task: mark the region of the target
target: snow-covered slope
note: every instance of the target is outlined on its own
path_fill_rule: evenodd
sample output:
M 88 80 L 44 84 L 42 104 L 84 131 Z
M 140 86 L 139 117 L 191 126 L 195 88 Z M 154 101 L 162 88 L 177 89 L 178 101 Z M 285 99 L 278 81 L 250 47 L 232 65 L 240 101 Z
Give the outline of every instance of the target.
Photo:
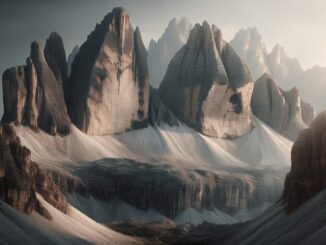
M 278 203 L 265 212 L 265 213 L 258 218 L 244 225 L 242 229 L 234 234 L 233 238 L 229 240 L 227 244 L 305 244 L 325 244 L 326 240 L 326 189 L 317 195 L 288 216 L 285 213 L 283 203 Z
M 112 136 L 90 136 L 83 133 L 72 125 L 72 132 L 69 136 L 63 137 L 50 135 L 41 131 L 37 133 L 25 127 L 17 127 L 16 131 L 23 144 L 31 150 L 33 160 L 42 166 L 47 168 L 52 167 L 64 168 L 73 163 L 88 161 L 92 161 L 106 157 L 119 158 L 127 158 L 140 161 L 153 162 L 166 162 L 173 163 L 181 167 L 185 166 L 198 168 L 199 166 L 228 167 L 264 167 L 273 165 L 280 166 L 290 166 L 290 154 L 292 142 L 286 139 L 274 131 L 256 118 L 254 121 L 255 127 L 250 133 L 234 140 L 221 139 L 217 139 L 204 136 L 193 130 L 183 125 L 176 127 L 171 127 L 164 125 L 156 128 L 150 127 L 144 129 L 136 130 Z
M 199 223 L 206 221 L 220 224 L 245 220 L 256 216 L 256 212 L 247 210 L 257 209 L 266 202 L 274 202 L 280 198 L 283 188 L 283 182 L 290 165 L 290 154 L 292 143 L 274 131 L 259 120 L 254 117 L 254 129 L 248 134 L 233 140 L 212 138 L 202 135 L 196 131 L 182 124 L 172 127 L 164 125 L 136 130 L 116 135 L 96 136 L 87 135 L 72 126 L 72 133 L 66 137 L 52 136 L 41 131 L 35 132 L 25 127 L 16 127 L 16 131 L 24 145 L 32 151 L 32 159 L 43 169 L 50 170 L 59 185 L 70 193 L 80 191 L 78 184 L 89 195 L 85 197 L 81 196 L 70 198 L 70 203 L 79 210 L 98 222 L 109 223 L 117 220 L 122 221 L 130 218 L 145 222 L 153 221 L 162 218 L 162 214 L 172 219 L 177 218 L 176 223 L 189 221 Z M 230 217 L 243 209 L 245 214 L 235 218 Z M 163 195 L 167 199 L 163 204 L 160 199 Z M 103 201 L 92 199 L 91 195 Z M 77 180 L 77 185 L 70 183 Z
M 94 221 L 76 209 L 70 206 L 70 212 L 68 216 L 64 214 L 45 201 L 40 195 L 38 198 L 42 204 L 49 212 L 53 219 L 49 221 L 35 212 L 28 216 L 19 212 L 2 202 L 0 204 L 0 244 L 14 244 L 18 245 L 33 244 L 113 244 L 117 245 L 124 244 L 140 244 L 140 242 L 134 238 L 123 235 L 108 228 Z

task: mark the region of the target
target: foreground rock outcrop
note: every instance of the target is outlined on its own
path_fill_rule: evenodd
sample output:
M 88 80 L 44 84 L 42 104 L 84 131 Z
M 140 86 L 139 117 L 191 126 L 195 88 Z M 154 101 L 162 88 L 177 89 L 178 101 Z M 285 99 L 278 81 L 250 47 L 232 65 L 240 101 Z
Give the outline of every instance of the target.
M 159 88 L 159 93 L 164 104 L 173 111 L 176 116 L 182 121 L 205 135 L 216 137 L 236 137 L 248 133 L 252 127 L 250 101 L 253 88 L 253 81 L 246 66 L 238 56 L 229 44 L 222 39 L 221 31 L 215 26 L 210 26 L 206 21 L 202 25 L 196 24 L 191 32 L 186 45 L 183 46 L 172 59 L 170 63 L 166 74 Z
M 53 135 L 57 134 L 62 135 L 67 135 L 70 131 L 70 121 L 64 99 L 64 93 L 62 84 L 67 84 L 67 74 L 65 53 L 61 37 L 57 33 L 52 33 L 46 43 L 45 49 L 42 48 L 39 43 L 35 42 L 31 43 L 31 48 L 30 57 L 28 57 L 25 66 L 14 67 L 5 71 L 3 75 L 4 113 L 2 122 L 7 123 L 15 122 L 16 126 L 21 124 L 29 126 L 35 130 L 39 128 Z
M 66 200 L 64 196 L 59 189 L 53 182 L 35 163 L 31 161 L 31 152 L 25 147 L 21 145 L 20 140 L 12 128 L 6 124 L 1 124 L 0 127 L 0 200 L 7 203 L 19 211 L 29 214 L 33 211 L 36 211 L 46 218 L 50 219 L 51 217 L 45 208 L 41 205 L 36 196 L 36 192 L 40 193 L 45 199 L 62 212 L 67 213 L 68 211 Z
M 326 188 L 326 154 L 325 150 L 326 144 L 326 112 L 321 112 L 316 118 L 308 129 L 302 131 L 299 136 L 292 149 L 292 154 L 291 158 L 292 164 L 291 169 L 286 178 L 283 196 L 288 211 L 291 212 L 307 201 L 319 192 Z
M 271 76 L 265 73 L 255 82 L 254 89 L 251 101 L 251 108 L 254 115 L 290 140 L 295 140 L 299 132 L 310 124 L 314 114 L 313 108 L 307 103 L 301 100 L 299 96 L 299 92 L 295 87 L 289 91 L 285 91 L 279 88 Z
M 147 52 L 143 44 L 140 32 L 138 28 L 134 31 L 129 20 L 129 16 L 125 10 L 121 8 L 116 8 L 110 13 L 109 13 L 88 37 L 86 42 L 81 46 L 78 53 L 75 57 L 71 68 L 70 83 L 68 91 L 69 95 L 68 107 L 70 116 L 73 123 L 80 129 L 88 134 L 97 135 L 101 135 L 118 133 L 147 126 L 148 120 L 149 87 L 148 80 Z

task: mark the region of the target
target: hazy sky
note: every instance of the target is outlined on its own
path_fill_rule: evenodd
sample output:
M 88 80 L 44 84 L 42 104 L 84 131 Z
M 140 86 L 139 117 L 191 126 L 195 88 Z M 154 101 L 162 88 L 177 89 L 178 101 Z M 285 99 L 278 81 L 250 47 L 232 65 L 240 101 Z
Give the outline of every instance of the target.
M 63 36 L 67 54 L 71 51 L 74 45 L 83 43 L 89 33 L 100 20 L 115 6 L 124 6 L 130 14 L 133 26 L 139 25 L 145 43 L 147 44 L 150 38 L 158 38 L 164 30 L 169 20 L 175 17 L 179 18 L 186 17 L 194 23 L 206 20 L 220 27 L 226 40 L 230 40 L 240 28 L 256 26 L 263 37 L 269 50 L 277 43 L 283 45 L 289 57 L 298 57 L 304 68 L 308 68 L 316 64 L 326 66 L 326 0 L 211 0 L 122 0 L 118 1 L 102 0 L 52 0 L 0 0 L 0 72 L 2 73 L 4 69 L 14 65 L 23 64 L 29 53 L 30 41 L 37 40 L 43 43 L 51 31 L 56 31 Z

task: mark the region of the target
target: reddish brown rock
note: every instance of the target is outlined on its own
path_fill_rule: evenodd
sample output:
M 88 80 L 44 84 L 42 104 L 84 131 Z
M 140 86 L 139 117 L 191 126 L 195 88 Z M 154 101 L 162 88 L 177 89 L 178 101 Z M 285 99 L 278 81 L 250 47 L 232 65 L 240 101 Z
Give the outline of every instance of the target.
M 308 129 L 302 131 L 294 145 L 293 145 L 291 157 L 292 163 L 291 170 L 286 178 L 283 197 L 286 203 L 287 211 L 290 212 L 294 210 L 322 190 L 326 188 L 326 150 L 325 152 L 326 144 L 326 112 L 321 112 L 316 118 Z
M 37 169 L 37 173 L 35 177 L 35 181 L 37 192 L 43 196 L 46 201 L 59 210 L 64 213 L 68 213 L 68 206 L 66 201 L 66 197 L 64 196 L 59 188 L 52 180 L 45 171 L 43 171 L 38 168 Z
M 4 72 L 2 77 L 3 85 L 3 94 L 4 108 L 4 112 L 2 120 L 4 122 L 13 122 L 16 124 L 22 124 L 23 114 L 25 110 L 25 104 L 26 100 L 27 92 L 25 85 L 26 76 L 25 67 L 23 66 L 14 67 L 9 69 Z
M 40 193 L 44 198 L 59 210 L 66 213 L 68 212 L 67 206 L 65 198 L 58 188 L 47 175 L 42 172 L 35 163 L 31 161 L 31 153 L 29 149 L 21 145 L 20 140 L 12 128 L 6 124 L 0 124 L 0 200 L 7 203 L 19 211 L 29 214 L 34 210 L 50 220 L 51 217 L 45 208 L 41 205 L 36 196 L 36 192 Z
M 46 43 L 45 51 L 38 42 L 32 42 L 30 56 L 27 58 L 26 65 L 16 67 L 6 70 L 3 76 L 4 108 L 4 114 L 2 120 L 3 123 L 9 123 L 13 122 L 17 125 L 24 125 L 29 126 L 36 131 L 39 128 L 53 135 L 57 134 L 62 135 L 67 135 L 70 131 L 70 119 L 68 115 L 64 97 L 63 84 L 66 86 L 68 81 L 67 74 L 67 64 L 63 44 L 60 36 L 56 33 L 52 33 Z

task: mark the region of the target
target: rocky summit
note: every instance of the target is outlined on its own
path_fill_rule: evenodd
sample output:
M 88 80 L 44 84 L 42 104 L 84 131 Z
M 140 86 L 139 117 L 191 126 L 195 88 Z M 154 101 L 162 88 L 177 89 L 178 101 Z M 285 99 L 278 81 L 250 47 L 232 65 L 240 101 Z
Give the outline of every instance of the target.
M 129 16 L 125 10 L 121 8 L 116 8 L 110 13 L 109 13 L 88 37 L 86 42 L 81 46 L 71 66 L 70 85 L 68 90 L 69 98 L 68 104 L 69 114 L 73 123 L 80 129 L 88 134 L 97 135 L 120 133 L 129 130 L 147 126 L 148 116 L 149 92 L 148 77 L 147 52 L 143 44 L 141 35 L 139 29 L 134 30 L 131 25 Z
M 151 38 L 148 49 L 148 62 L 150 77 L 150 83 L 154 88 L 158 88 L 160 84 L 163 79 L 167 69 L 169 63 L 175 54 L 187 41 L 190 32 L 193 26 L 188 19 L 184 18 L 178 20 L 174 17 L 169 23 L 167 27 L 161 37 L 156 41 Z
M 180 120 L 204 134 L 213 137 L 236 137 L 248 133 L 252 127 L 250 101 L 253 88 L 253 81 L 246 66 L 238 56 L 230 45 L 223 40 L 221 32 L 216 26 L 210 26 L 206 21 L 201 25 L 197 23 L 192 30 L 188 39 L 187 44 L 182 47 L 172 59 L 168 67 L 167 72 L 159 88 L 159 93 L 163 101 L 174 113 Z
M 39 128 L 53 135 L 57 134 L 66 135 L 70 133 L 70 119 L 68 115 L 64 97 L 63 84 L 67 83 L 67 74 L 65 53 L 61 37 L 57 33 L 52 33 L 46 43 L 45 49 L 42 48 L 38 42 L 32 42 L 31 47 L 30 55 L 27 59 L 25 66 L 14 67 L 5 71 L 3 75 L 4 112 L 2 122 L 7 123 L 14 122 L 18 125 L 22 124 L 27 125 L 36 130 Z
M 286 137 L 291 140 L 295 140 L 297 136 L 302 129 L 307 128 L 310 124 L 314 117 L 314 112 L 312 107 L 309 103 L 303 102 L 300 98 L 298 89 L 293 88 L 289 91 L 285 91 L 279 88 L 273 78 L 265 72 L 255 83 L 251 103 L 252 113 L 261 120 Z

